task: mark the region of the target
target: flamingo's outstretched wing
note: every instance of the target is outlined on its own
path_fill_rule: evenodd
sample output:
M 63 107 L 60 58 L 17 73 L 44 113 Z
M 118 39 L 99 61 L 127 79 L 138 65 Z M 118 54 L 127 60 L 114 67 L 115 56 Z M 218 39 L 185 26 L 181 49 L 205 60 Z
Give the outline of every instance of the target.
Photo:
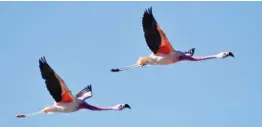
M 74 101 L 75 98 L 74 97 L 71 93 L 71 92 L 66 85 L 62 78 L 61 79 L 57 73 L 50 67 L 45 58 L 46 57 L 43 57 L 39 59 L 39 65 L 41 73 L 42 78 L 45 80 L 46 87 L 50 94 L 52 96 L 56 103 L 62 102 L 64 103 L 68 103 Z
M 85 100 L 91 97 L 92 97 L 92 87 L 93 86 L 89 85 L 83 89 L 74 96 L 77 98 L 83 100 Z
M 168 54 L 171 52 L 175 51 L 167 38 L 165 34 L 158 24 L 153 15 L 152 11 L 152 7 L 149 7 L 151 8 L 145 10 L 143 15 L 142 22 L 142 23 L 144 34 L 145 39 L 147 44 L 150 49 L 154 54 L 159 53 Z

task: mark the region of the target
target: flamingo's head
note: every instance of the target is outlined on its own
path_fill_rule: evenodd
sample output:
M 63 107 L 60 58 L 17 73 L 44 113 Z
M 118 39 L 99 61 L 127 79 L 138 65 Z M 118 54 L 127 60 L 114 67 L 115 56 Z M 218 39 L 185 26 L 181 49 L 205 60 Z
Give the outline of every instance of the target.
M 216 55 L 218 59 L 219 58 L 222 59 L 230 56 L 233 57 L 234 57 L 234 54 L 231 52 L 222 52 Z
M 120 105 L 116 105 L 114 108 L 117 110 L 122 110 L 126 108 L 127 108 L 131 109 L 130 105 L 126 104 L 118 104 Z

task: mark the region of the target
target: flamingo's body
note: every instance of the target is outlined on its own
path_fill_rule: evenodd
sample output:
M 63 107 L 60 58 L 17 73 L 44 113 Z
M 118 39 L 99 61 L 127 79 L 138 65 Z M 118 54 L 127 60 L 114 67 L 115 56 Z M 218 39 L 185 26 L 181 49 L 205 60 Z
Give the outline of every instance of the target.
M 45 108 L 42 111 L 34 113 L 28 114 L 21 114 L 16 116 L 19 118 L 24 118 L 22 117 L 37 115 L 47 113 L 63 112 L 65 113 L 78 111 L 80 109 L 85 109 L 101 111 L 104 110 L 121 110 L 125 108 L 127 108 L 131 109 L 131 107 L 127 104 L 119 104 L 114 106 L 108 107 L 99 107 L 93 106 L 85 102 L 85 100 L 91 97 L 92 97 L 92 89 L 91 85 L 89 85 L 83 89 L 74 96 L 73 96 L 71 92 L 66 85 L 62 78 L 60 78 L 56 72 L 49 66 L 44 57 L 39 60 L 39 65 L 42 77 L 45 81 L 46 86 L 48 91 L 55 101 L 53 105 Z
M 164 65 L 173 64 L 178 62 L 187 60 L 188 61 L 198 61 L 210 59 L 221 59 L 230 56 L 234 57 L 233 53 L 231 52 L 222 52 L 216 55 L 207 56 L 201 57 L 193 57 L 195 51 L 195 47 L 189 50 L 184 52 L 182 51 L 176 50 L 173 48 L 165 34 L 158 24 L 153 15 L 152 11 L 152 7 L 144 11 L 142 20 L 142 24 L 144 33 L 144 35 L 147 45 L 153 53 L 149 56 L 141 57 L 137 60 L 136 64 L 128 66 L 121 68 L 112 69 L 111 72 L 116 72 L 129 69 L 130 68 L 141 67 L 145 65 Z

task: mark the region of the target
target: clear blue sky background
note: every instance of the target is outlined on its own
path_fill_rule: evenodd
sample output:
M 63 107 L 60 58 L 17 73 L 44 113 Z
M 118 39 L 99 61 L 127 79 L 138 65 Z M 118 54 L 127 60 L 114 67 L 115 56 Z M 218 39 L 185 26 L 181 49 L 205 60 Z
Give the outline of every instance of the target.
M 262 16 L 262 4 L 257 2 L 141 2 L 22 2 L 0 2 L 0 31 L 1 81 L 0 92 L 2 98 L 0 108 L 0 127 L 73 127 L 78 126 L 101 127 L 262 127 L 262 118 L 261 50 Z M 174 47 L 180 50 L 187 50 L 191 48 L 196 48 L 195 56 L 211 55 L 223 51 L 231 51 L 236 55 L 235 59 L 229 58 L 221 60 L 213 60 L 197 62 L 181 62 L 174 65 L 148 67 L 117 73 L 111 73 L 109 69 L 135 63 L 139 56 L 145 56 L 151 53 L 145 42 L 142 29 L 141 22 L 143 11 L 153 5 L 153 13 Z M 16 114 L 34 112 L 54 103 L 46 88 L 44 82 L 40 75 L 38 60 L 41 56 L 45 56 L 48 62 L 65 81 L 74 94 L 87 85 L 92 84 L 94 96 L 86 101 L 97 106 L 104 106 L 122 103 L 131 104 L 132 110 L 98 112 L 85 110 L 68 114 L 45 115 L 23 119 L 15 119 Z

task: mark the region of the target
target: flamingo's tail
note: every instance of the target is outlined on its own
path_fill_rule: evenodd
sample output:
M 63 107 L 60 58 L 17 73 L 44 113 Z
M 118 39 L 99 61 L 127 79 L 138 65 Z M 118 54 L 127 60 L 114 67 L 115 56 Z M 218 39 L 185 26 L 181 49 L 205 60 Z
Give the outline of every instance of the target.
M 40 112 L 36 112 L 28 114 L 20 114 L 15 117 L 19 118 L 23 118 L 29 116 L 34 116 L 46 113 L 42 111 L 38 111 Z
M 126 66 L 121 68 L 117 68 L 111 69 L 111 72 L 117 72 L 131 69 L 134 68 L 141 67 L 144 65 L 134 64 L 132 65 Z

